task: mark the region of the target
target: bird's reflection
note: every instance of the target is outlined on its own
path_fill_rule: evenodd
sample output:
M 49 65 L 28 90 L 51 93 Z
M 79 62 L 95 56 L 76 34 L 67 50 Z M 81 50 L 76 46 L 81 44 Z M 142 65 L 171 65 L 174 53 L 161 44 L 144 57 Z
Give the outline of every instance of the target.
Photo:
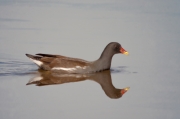
M 41 71 L 38 72 L 38 76 L 35 77 L 31 79 L 30 80 L 27 84 L 28 85 L 32 84 L 36 84 L 38 86 L 51 85 L 67 83 L 71 82 L 75 82 L 87 80 L 92 80 L 100 84 L 106 95 L 110 98 L 116 99 L 122 97 L 122 95 L 128 91 L 129 89 L 129 87 L 128 87 L 121 89 L 115 88 L 112 83 L 111 76 L 111 74 L 109 70 L 105 71 L 91 74 L 61 74 L 49 72 Z

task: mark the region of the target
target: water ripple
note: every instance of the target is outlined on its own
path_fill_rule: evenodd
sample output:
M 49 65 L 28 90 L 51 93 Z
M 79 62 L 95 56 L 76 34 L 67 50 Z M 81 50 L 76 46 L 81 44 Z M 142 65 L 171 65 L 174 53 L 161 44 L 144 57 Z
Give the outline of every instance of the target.
M 34 72 L 36 70 L 36 66 L 35 68 L 34 64 L 20 61 L 0 61 L 0 76 L 20 75 L 25 75 L 30 73 L 28 72 Z
M 110 69 L 111 73 L 138 73 L 136 72 L 128 71 L 127 68 L 129 67 L 125 66 L 117 66 L 119 67 L 114 67 Z

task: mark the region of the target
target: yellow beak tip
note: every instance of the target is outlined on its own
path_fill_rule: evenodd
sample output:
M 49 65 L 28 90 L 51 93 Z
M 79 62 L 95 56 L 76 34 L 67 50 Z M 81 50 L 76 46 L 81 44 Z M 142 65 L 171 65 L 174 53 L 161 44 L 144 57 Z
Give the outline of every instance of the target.
M 130 88 L 131 87 L 126 87 L 125 89 L 127 92 Z
M 129 53 L 127 52 L 125 52 L 122 54 L 129 55 Z

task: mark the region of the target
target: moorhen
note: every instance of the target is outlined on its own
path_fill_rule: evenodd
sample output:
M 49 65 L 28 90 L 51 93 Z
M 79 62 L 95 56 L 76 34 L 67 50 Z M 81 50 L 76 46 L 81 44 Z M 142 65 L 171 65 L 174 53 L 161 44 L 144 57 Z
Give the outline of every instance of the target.
M 115 42 L 111 42 L 106 46 L 101 55 L 100 58 L 94 61 L 86 61 L 81 59 L 68 57 L 60 55 L 44 54 L 39 53 L 34 56 L 35 55 L 26 54 L 26 56 L 30 58 L 33 62 L 39 66 L 39 68 L 44 70 L 57 72 L 64 73 L 71 73 L 80 74 L 93 73 L 101 71 L 110 69 L 111 65 L 111 61 L 114 54 L 121 53 L 127 55 L 128 55 L 128 52 L 124 49 L 122 47 L 119 43 Z

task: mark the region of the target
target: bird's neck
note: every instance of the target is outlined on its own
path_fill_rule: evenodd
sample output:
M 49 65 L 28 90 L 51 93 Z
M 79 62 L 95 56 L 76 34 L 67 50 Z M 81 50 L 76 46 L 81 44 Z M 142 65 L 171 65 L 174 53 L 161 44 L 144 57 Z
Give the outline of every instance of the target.
M 103 65 L 105 69 L 110 69 L 111 65 L 112 58 L 113 56 L 104 57 L 106 56 L 102 57 L 100 57 L 97 62 L 100 64 L 102 63 L 102 67 Z
M 101 55 L 99 59 L 94 62 L 94 68 L 95 66 L 97 70 L 100 71 L 110 69 L 111 65 L 111 63 L 113 55 L 110 55 L 113 53 L 109 53 L 104 51 Z

